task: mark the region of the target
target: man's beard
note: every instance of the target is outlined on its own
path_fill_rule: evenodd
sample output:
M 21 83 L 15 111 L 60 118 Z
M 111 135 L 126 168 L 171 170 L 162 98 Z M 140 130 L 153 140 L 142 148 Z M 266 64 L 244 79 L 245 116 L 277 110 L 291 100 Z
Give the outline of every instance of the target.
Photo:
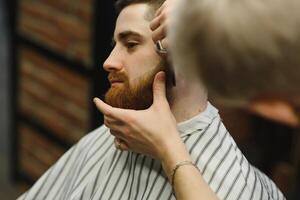
M 131 85 L 128 78 L 126 74 L 118 72 L 112 73 L 109 74 L 109 79 L 117 80 L 123 82 L 118 85 L 109 89 L 105 95 L 105 102 L 114 107 L 120 108 L 140 110 L 147 109 L 152 105 L 153 101 L 153 90 L 152 88 L 155 75 L 160 71 L 166 71 L 166 62 L 161 61 L 154 69 L 146 73 L 136 80 L 133 81 L 135 82 Z

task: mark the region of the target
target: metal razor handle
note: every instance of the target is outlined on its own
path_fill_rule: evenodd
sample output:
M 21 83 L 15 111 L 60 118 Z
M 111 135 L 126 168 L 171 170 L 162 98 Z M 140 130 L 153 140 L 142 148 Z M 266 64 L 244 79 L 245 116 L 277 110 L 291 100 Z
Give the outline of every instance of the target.
M 165 49 L 162 45 L 161 41 L 159 39 L 158 42 L 156 44 L 156 51 L 161 54 L 167 54 L 167 52 L 168 54 L 167 49 Z

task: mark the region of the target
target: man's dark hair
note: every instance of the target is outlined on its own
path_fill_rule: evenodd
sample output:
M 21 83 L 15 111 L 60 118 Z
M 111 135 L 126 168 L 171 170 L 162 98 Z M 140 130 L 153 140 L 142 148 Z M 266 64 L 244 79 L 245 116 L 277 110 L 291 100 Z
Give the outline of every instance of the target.
M 152 9 L 154 14 L 155 11 L 163 4 L 165 0 L 117 0 L 115 4 L 115 7 L 118 15 L 125 7 L 126 7 L 130 5 L 136 4 L 140 4 L 141 3 L 149 5 Z

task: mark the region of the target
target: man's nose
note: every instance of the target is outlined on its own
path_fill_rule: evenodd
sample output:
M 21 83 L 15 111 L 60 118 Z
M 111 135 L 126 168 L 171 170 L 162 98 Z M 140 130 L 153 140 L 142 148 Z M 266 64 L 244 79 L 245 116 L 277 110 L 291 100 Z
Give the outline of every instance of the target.
M 118 51 L 113 50 L 110 54 L 108 58 L 106 60 L 103 65 L 104 70 L 106 70 L 108 72 L 120 71 L 121 70 L 123 65 L 120 53 L 116 52 Z

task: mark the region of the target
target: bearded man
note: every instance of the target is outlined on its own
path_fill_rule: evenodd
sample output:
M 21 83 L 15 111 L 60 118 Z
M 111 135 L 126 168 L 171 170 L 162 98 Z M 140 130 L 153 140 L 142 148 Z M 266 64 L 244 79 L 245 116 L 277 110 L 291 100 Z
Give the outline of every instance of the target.
M 113 128 L 109 129 L 103 125 L 83 138 L 74 146 L 52 167 L 42 176 L 32 188 L 19 199 L 132 199 L 176 199 L 162 166 L 161 161 L 152 157 L 155 150 L 159 149 L 159 145 L 142 154 L 131 151 L 122 151 L 122 145 L 127 145 L 125 139 Z M 205 180 L 220 199 L 239 199 L 264 198 L 275 195 L 280 199 L 284 198 L 273 182 L 258 170 L 251 166 L 242 154 L 222 123 L 217 111 L 214 107 L 207 102 L 206 89 L 200 84 L 189 84 L 177 74 L 175 87 L 167 83 L 167 96 L 174 119 L 174 123 L 178 122 L 181 143 L 185 145 L 195 162 L 195 166 L 199 168 Z M 152 39 L 149 25 L 157 8 L 162 4 L 163 0 L 120 0 L 117 4 L 119 12 L 113 37 L 114 47 L 110 55 L 104 63 L 104 68 L 109 74 L 108 78 L 111 86 L 105 97 L 106 102 L 115 107 L 138 110 L 150 107 L 154 100 L 152 85 L 156 72 L 165 71 L 167 78 L 171 76 L 168 71 L 168 67 L 162 58 L 157 53 Z M 109 125 L 112 121 L 106 117 L 105 125 Z M 142 142 L 137 142 L 137 146 L 143 146 Z M 173 149 L 182 147 L 176 146 Z

